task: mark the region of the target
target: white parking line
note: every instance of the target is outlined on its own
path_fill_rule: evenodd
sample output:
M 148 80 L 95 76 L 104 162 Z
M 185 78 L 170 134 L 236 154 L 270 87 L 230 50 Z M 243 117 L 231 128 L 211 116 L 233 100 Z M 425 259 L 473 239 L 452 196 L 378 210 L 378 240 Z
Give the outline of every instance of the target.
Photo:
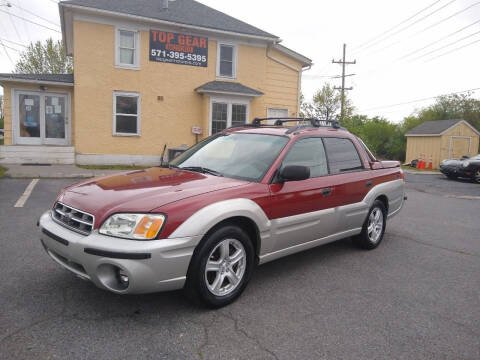
M 33 179 L 29 184 L 22 195 L 21 196 L 17 201 L 14 206 L 15 207 L 23 207 L 25 203 L 28 199 L 37 183 L 38 183 L 39 179 Z

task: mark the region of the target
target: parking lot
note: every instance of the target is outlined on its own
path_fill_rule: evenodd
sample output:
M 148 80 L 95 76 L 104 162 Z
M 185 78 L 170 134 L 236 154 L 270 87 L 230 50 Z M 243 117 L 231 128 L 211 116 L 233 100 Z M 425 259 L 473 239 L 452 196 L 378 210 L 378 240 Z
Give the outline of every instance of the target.
M 337 359 L 480 359 L 480 185 L 465 181 L 449 181 L 441 175 L 406 174 L 408 200 L 402 212 L 388 223 L 384 241 L 378 249 L 369 252 L 356 249 L 347 239 L 272 262 L 258 268 L 245 292 L 234 304 L 216 311 L 194 307 L 183 297 L 182 292 L 121 296 L 106 292 L 78 279 L 48 258 L 41 246 L 35 223 L 40 214 L 51 206 L 59 190 L 76 180 L 40 179 L 22 207 L 14 207 L 32 179 L 0 179 L 0 355 L 2 359 Z

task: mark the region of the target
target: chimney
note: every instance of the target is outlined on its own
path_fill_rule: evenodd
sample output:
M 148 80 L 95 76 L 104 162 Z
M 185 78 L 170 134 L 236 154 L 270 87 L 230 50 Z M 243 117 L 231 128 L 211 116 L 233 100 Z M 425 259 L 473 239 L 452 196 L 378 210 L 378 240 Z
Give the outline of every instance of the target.
M 168 8 L 168 6 L 169 0 L 161 0 L 162 4 L 162 10 L 167 10 Z

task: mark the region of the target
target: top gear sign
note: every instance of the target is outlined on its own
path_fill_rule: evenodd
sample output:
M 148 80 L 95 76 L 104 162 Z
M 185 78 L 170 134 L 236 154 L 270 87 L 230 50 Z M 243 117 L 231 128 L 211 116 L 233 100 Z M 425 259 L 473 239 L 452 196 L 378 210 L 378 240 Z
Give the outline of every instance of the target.
M 164 31 L 150 30 L 150 50 L 149 57 L 150 61 L 162 62 L 169 63 L 202 67 L 207 67 L 208 63 L 208 38 L 204 37 L 168 32 Z

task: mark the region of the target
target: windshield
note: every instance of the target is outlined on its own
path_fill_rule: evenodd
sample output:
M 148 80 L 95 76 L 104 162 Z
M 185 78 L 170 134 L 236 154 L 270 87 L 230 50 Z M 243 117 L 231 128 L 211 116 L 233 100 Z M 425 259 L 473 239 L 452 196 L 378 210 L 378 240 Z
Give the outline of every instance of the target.
M 169 163 L 170 166 L 217 175 L 257 182 L 261 180 L 288 141 L 287 137 L 261 134 L 242 134 L 234 133 L 232 134 L 222 134 L 205 140 L 189 149 Z
M 477 155 L 471 158 L 473 160 L 480 160 L 480 154 Z

